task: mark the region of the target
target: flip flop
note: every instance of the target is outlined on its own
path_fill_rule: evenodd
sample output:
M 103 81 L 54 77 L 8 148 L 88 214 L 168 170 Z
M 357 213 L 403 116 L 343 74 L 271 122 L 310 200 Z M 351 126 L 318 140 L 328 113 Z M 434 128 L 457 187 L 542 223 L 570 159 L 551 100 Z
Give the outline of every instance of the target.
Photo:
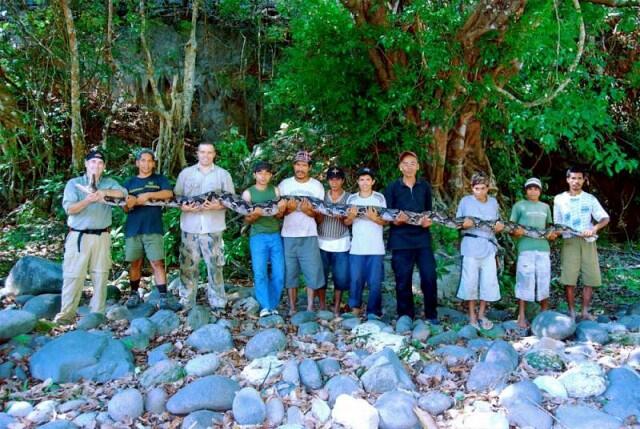
M 479 319 L 480 325 L 483 330 L 490 330 L 494 326 L 493 322 L 488 319 L 485 317 Z

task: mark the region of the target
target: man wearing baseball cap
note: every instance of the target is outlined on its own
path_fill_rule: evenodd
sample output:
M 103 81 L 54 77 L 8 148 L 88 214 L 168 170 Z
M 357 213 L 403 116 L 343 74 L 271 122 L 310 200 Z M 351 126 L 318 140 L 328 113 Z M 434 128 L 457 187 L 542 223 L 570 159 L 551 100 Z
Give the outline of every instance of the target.
M 125 209 L 128 215 L 125 224 L 125 260 L 130 262 L 129 278 L 131 291 L 125 306 L 132 308 L 138 306 L 141 302 L 139 291 L 142 268 L 146 256 L 152 268 L 156 287 L 160 295 L 157 304 L 158 308 L 175 310 L 179 309 L 179 304 L 173 300 L 171 296 L 167 296 L 166 277 L 164 262 L 164 251 L 162 215 L 162 207 L 144 205 L 151 200 L 166 200 L 171 198 L 173 194 L 169 181 L 165 176 L 154 172 L 156 161 L 154 152 L 149 149 L 142 149 L 136 155 L 137 175 L 129 178 L 123 183 L 128 192 Z
M 517 249 L 518 253 L 516 278 L 515 295 L 519 302 L 518 325 L 522 328 L 528 328 L 528 322 L 525 315 L 526 302 L 540 302 L 542 311 L 547 310 L 550 291 L 551 268 L 550 259 L 550 247 L 548 240 L 556 239 L 556 234 L 552 233 L 543 238 L 524 237 L 524 228 L 518 228 L 512 232 L 512 236 L 517 237 Z M 545 229 L 552 223 L 551 208 L 545 203 L 540 201 L 542 190 L 542 183 L 540 179 L 533 177 L 527 180 L 524 185 L 526 199 L 517 202 L 512 209 L 510 221 L 526 227 L 531 227 L 537 229 Z
M 343 291 L 348 291 L 350 286 L 349 281 L 349 262 L 350 234 L 349 229 L 344 222 L 344 217 L 337 217 L 323 216 L 318 228 L 319 238 L 318 238 L 325 276 L 325 287 L 318 291 L 321 310 L 325 307 L 325 298 L 329 275 L 331 274 L 334 287 L 334 301 L 333 310 L 335 315 L 339 316 L 342 296 Z M 326 171 L 326 177 L 329 187 L 324 196 L 324 202 L 330 204 L 345 204 L 350 194 L 343 189 L 346 175 L 343 169 L 333 165 Z
M 60 325 L 72 324 L 75 320 L 75 315 L 81 296 L 87 272 L 90 274 L 93 286 L 93 293 L 90 303 L 91 311 L 95 313 L 105 313 L 106 289 L 111 263 L 111 237 L 109 231 L 112 221 L 112 208 L 104 203 L 104 197 L 122 198 L 127 196 L 127 191 L 114 180 L 102 176 L 105 169 L 105 155 L 98 150 L 91 150 L 85 157 L 85 174 L 68 181 L 65 187 L 62 205 L 68 217 L 67 221 L 70 231 L 66 237 L 63 265 L 63 281 L 60 311 L 53 320 Z
M 286 204 L 283 225 L 281 232 L 283 238 L 285 261 L 285 286 L 288 292 L 290 315 L 296 312 L 297 291 L 300 273 L 303 274 L 307 289 L 307 311 L 313 311 L 315 291 L 323 287 L 325 282 L 321 256 L 318 241 L 317 223 L 321 221 L 322 214 L 314 212 L 313 208 L 309 201 L 303 198 L 300 203 L 294 199 L 289 199 Z M 278 186 L 281 196 L 312 197 L 318 199 L 324 198 L 324 188 L 318 180 L 310 177 L 311 161 L 311 154 L 304 150 L 299 150 L 293 160 L 294 176 L 283 180 Z
M 406 315 L 414 319 L 415 313 L 412 287 L 413 269 L 416 264 L 420 275 L 420 286 L 423 294 L 425 318 L 433 323 L 437 323 L 437 286 L 436 265 L 431 242 L 430 228 L 432 221 L 424 216 L 420 225 L 410 225 L 405 222 L 409 219 L 403 212 L 390 227 L 388 246 L 392 254 L 392 267 L 395 273 L 397 309 L 398 317 Z M 386 198 L 387 206 L 391 208 L 419 213 L 432 210 L 432 193 L 430 184 L 425 180 L 417 176 L 420 166 L 417 155 L 410 151 L 403 151 L 398 158 L 398 167 L 403 176 L 388 185 L 384 193 Z

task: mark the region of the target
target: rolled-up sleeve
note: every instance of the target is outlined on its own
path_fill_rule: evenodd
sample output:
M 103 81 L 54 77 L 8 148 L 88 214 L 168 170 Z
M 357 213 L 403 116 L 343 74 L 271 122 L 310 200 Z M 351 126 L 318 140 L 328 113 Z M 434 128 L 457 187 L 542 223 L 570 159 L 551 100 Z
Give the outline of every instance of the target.
M 63 197 L 62 206 L 66 214 L 71 206 L 81 200 L 76 189 L 75 185 L 72 180 L 67 182 L 65 187 Z

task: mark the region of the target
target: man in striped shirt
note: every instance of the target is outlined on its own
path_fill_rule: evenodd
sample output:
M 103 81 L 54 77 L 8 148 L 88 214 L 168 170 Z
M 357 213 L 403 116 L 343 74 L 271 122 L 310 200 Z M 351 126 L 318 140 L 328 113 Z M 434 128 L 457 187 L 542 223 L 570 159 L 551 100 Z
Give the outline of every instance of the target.
M 326 308 L 326 291 L 330 272 L 332 277 L 334 286 L 334 300 L 333 311 L 337 317 L 340 313 L 342 291 L 349 291 L 349 264 L 350 234 L 349 229 L 344 223 L 344 217 L 335 217 L 323 216 L 318 227 L 318 239 L 325 276 L 325 287 L 318 291 L 321 310 Z M 345 204 L 350 194 L 343 189 L 345 178 L 345 171 L 335 166 L 327 169 L 326 176 L 329 187 L 325 194 L 324 201 L 330 204 Z

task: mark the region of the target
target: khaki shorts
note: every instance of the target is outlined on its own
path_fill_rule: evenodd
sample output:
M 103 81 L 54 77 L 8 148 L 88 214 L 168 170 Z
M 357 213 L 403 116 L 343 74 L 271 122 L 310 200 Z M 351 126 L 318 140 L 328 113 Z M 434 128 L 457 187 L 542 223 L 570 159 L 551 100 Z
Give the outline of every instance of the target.
M 135 236 L 127 238 L 125 242 L 125 261 L 130 262 L 135 261 L 143 258 L 145 255 L 149 261 L 153 261 L 164 260 L 165 255 L 164 252 L 163 236 L 160 234 L 140 234 Z
M 601 277 L 596 242 L 588 242 L 581 238 L 576 237 L 572 238 L 564 239 L 561 251 L 561 272 L 560 283 L 565 285 L 572 286 L 576 286 L 580 275 L 584 286 L 595 287 L 601 286 Z

